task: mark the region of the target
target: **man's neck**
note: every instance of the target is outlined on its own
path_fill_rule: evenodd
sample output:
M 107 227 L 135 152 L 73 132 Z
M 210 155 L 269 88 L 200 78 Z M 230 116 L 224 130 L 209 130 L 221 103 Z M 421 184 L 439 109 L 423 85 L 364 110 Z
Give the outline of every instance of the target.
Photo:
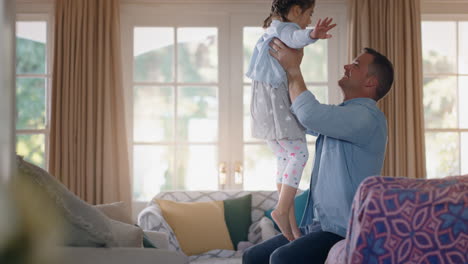
M 359 98 L 366 98 L 374 100 L 376 100 L 370 96 L 362 94 L 358 94 L 360 95 L 345 95 L 345 97 L 343 101 L 344 102 L 354 99 Z

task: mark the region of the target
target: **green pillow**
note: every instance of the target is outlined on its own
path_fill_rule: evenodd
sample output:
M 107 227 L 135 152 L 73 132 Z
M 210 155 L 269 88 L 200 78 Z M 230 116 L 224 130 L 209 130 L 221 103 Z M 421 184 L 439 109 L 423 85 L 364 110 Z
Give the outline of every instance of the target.
M 144 234 L 143 237 L 143 247 L 146 248 L 158 248 L 153 244 L 154 243 L 150 241 L 146 234 Z
M 146 248 L 158 248 L 154 245 L 153 241 L 152 243 L 151 241 L 146 234 L 146 233 L 143 232 L 143 247 Z M 137 227 L 141 227 L 139 225 L 135 224 L 133 224 Z
M 304 213 L 307 202 L 308 195 L 309 193 L 309 189 L 307 189 L 300 194 L 295 197 L 294 204 L 296 223 L 297 221 L 297 223 L 299 227 Z M 265 216 L 269 218 L 273 221 L 275 227 L 279 232 L 280 230 L 279 228 L 273 220 L 271 216 L 271 212 L 275 209 L 273 207 L 272 209 L 265 211 Z
M 224 214 L 226 223 L 230 236 L 232 242 L 235 249 L 237 250 L 237 246 L 240 241 L 248 241 L 248 231 L 251 224 L 251 206 L 252 196 L 253 195 L 249 194 L 238 198 L 225 200 L 224 201 Z

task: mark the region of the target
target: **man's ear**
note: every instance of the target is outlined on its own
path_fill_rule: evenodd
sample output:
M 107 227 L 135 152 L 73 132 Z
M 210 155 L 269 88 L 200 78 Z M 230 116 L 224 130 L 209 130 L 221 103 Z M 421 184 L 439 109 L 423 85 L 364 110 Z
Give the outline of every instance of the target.
M 377 87 L 379 83 L 377 77 L 378 76 L 372 75 L 371 75 L 366 78 L 365 86 L 371 88 L 375 88 Z
M 377 87 L 379 83 L 377 78 L 375 75 L 371 75 L 366 78 L 365 85 L 365 89 L 367 90 L 368 94 L 375 96 L 377 95 Z

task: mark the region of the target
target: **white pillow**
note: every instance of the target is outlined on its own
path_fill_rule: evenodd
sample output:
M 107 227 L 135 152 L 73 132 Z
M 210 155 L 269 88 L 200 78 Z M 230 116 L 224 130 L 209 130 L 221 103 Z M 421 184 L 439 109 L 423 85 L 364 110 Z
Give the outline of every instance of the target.
M 266 217 L 264 217 L 260 220 L 260 224 L 262 241 L 265 241 L 275 236 L 280 233 L 274 228 L 274 224 L 272 220 Z
M 162 215 L 162 212 L 160 208 L 157 204 L 152 204 L 141 211 L 138 217 L 138 225 L 144 230 L 148 230 L 153 231 L 162 232 L 167 234 L 169 239 L 169 250 L 178 252 L 183 253 L 181 250 L 180 245 L 173 230 L 166 221 Z

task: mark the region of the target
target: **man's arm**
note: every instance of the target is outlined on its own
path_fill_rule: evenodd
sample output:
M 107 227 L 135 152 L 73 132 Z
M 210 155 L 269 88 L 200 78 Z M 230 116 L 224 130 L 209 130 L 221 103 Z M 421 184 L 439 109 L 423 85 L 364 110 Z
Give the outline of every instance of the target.
M 300 65 L 303 55 L 303 51 L 289 48 L 283 44 L 280 40 L 274 39 L 270 44 L 273 50 L 270 50 L 270 54 L 278 60 L 288 74 L 289 90 L 292 103 L 292 110 L 300 122 L 306 129 L 335 138 L 361 144 L 365 143 L 374 131 L 376 124 L 372 115 L 361 106 L 346 107 L 346 108 L 333 105 L 322 104 L 316 100 L 315 96 L 307 90 L 303 77 L 300 70 Z

